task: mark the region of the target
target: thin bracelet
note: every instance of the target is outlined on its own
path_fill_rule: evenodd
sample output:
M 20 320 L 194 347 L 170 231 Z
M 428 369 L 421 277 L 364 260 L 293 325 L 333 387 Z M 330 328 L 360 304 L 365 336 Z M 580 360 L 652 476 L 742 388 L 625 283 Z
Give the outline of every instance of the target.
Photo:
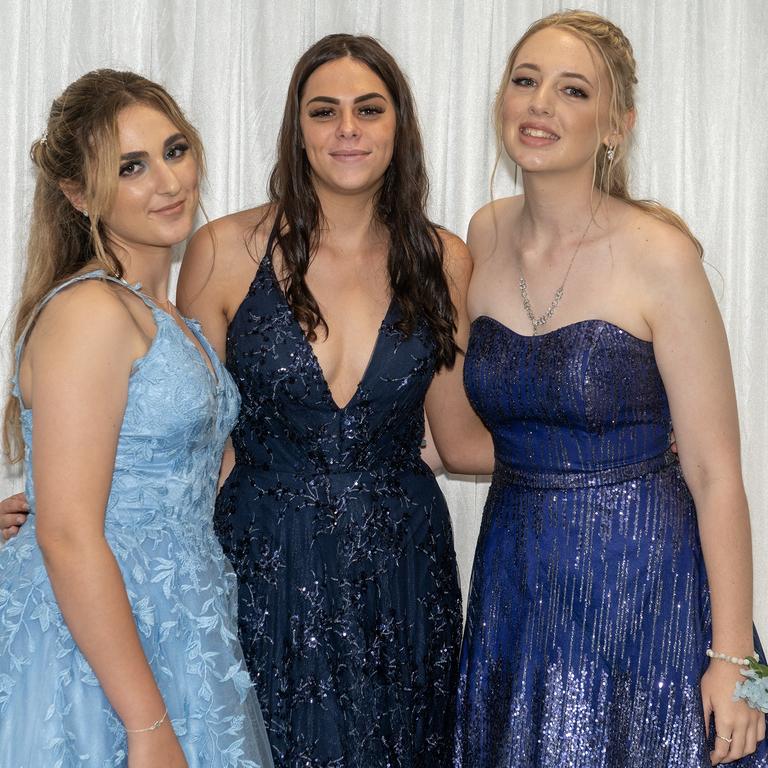
M 750 661 L 753 660 L 759 663 L 759 654 L 755 651 L 750 656 L 742 658 L 714 651 L 712 648 L 707 648 L 706 653 L 707 657 L 720 660 L 740 666 L 746 667 L 750 665 Z
M 126 733 L 132 734 L 150 732 L 158 729 L 163 723 L 166 719 L 168 714 L 168 710 L 166 708 L 162 717 L 151 725 L 147 727 L 139 729 L 126 729 Z

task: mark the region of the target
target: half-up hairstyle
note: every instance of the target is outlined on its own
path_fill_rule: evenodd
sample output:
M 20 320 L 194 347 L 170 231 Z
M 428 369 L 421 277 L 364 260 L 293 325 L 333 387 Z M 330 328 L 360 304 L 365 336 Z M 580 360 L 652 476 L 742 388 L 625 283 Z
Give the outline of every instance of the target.
M 520 49 L 533 34 L 548 28 L 562 29 L 581 39 L 604 66 L 609 81 L 609 128 L 611 133 L 623 136 L 624 140 L 616 142 L 611 158 L 606 147 L 599 139 L 594 161 L 594 186 L 601 194 L 615 197 L 679 229 L 692 241 L 701 257 L 703 248 L 681 217 L 656 201 L 633 198 L 629 192 L 629 178 L 628 157 L 630 143 L 625 120 L 627 113 L 635 108 L 636 62 L 631 44 L 620 28 L 600 15 L 588 11 L 567 10 L 551 14 L 533 23 L 522 36 L 510 53 L 494 106 L 498 153 L 500 157 L 502 144 L 501 123 L 504 96 Z
M 374 217 L 389 233 L 388 271 L 393 295 L 402 310 L 398 328 L 407 335 L 413 331 L 419 318 L 425 318 L 435 341 L 437 367 L 453 366 L 457 349 L 454 339 L 455 313 L 443 268 L 443 246 L 438 227 L 427 218 L 426 209 L 429 186 L 420 131 L 413 97 L 407 80 L 392 56 L 373 37 L 333 34 L 320 39 L 303 54 L 295 66 L 290 83 L 277 148 L 277 160 L 269 180 L 270 213 L 274 216 L 271 233 L 272 246 L 280 248 L 283 266 L 283 287 L 287 301 L 310 341 L 315 341 L 318 325 L 328 330 L 317 303 L 306 283 L 306 272 L 318 246 L 323 216 L 313 183 L 310 165 L 303 147 L 300 123 L 301 101 L 307 80 L 317 68 L 328 62 L 349 57 L 366 65 L 383 81 L 392 97 L 396 114 L 396 128 L 393 157 L 375 198 Z
M 26 268 L 12 333 L 13 351 L 41 299 L 52 289 L 90 263 L 97 262 L 110 274 L 122 277 L 123 267 L 110 244 L 103 217 L 109 213 L 115 197 L 119 178 L 120 152 L 117 120 L 121 111 L 128 106 L 142 104 L 161 111 L 185 136 L 197 162 L 200 178 L 204 173 L 203 147 L 198 134 L 174 100 L 163 87 L 135 73 L 102 69 L 89 72 L 72 83 L 52 104 L 43 136 L 32 144 L 30 155 L 37 172 L 29 237 L 26 254 Z M 20 408 L 16 397 L 8 396 L 3 427 L 3 449 L 12 463 L 21 459 Z M 61 189 L 63 185 L 82 200 L 83 211 L 76 209 Z

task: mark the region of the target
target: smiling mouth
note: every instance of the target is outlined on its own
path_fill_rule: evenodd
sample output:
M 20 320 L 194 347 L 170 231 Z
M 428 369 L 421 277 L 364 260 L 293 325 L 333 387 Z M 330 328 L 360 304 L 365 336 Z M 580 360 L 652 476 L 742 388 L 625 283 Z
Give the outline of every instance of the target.
M 159 209 L 154 210 L 153 213 L 157 214 L 166 215 L 171 215 L 180 212 L 184 207 L 185 202 L 186 201 L 182 200 L 177 202 Z
M 367 157 L 371 152 L 360 150 L 340 150 L 328 153 L 333 157 L 337 159 L 354 159 L 358 158 Z
M 560 136 L 540 129 L 528 127 L 521 127 L 520 132 L 524 135 L 536 138 L 548 139 L 554 141 L 559 140 Z

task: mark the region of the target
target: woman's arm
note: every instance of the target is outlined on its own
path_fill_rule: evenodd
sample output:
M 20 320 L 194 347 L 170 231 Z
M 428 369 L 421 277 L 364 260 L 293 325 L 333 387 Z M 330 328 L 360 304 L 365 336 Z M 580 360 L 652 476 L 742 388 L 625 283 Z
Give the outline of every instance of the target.
M 223 362 L 226 356 L 226 336 L 228 324 L 226 294 L 225 267 L 220 245 L 221 236 L 218 222 L 214 221 L 200 228 L 190 240 L 183 258 L 177 286 L 176 304 L 184 316 L 195 318 L 201 323 L 205 336 Z
M 669 400 L 683 473 L 694 499 L 711 595 L 713 631 L 712 646 L 715 651 L 743 657 L 753 652 L 752 615 L 752 554 L 749 517 L 741 473 L 739 431 L 735 393 L 725 330 L 700 259 L 689 239 L 676 231 L 670 231 L 644 256 L 643 278 L 649 287 L 645 315 L 653 333 L 654 351 Z M 741 678 L 738 666 L 714 659 L 701 681 L 706 724 L 714 712 L 717 734 L 734 739 L 731 744 L 717 738 L 713 761 L 732 760 L 755 749 L 756 741 L 764 737 L 765 717 L 732 698 L 735 685 Z
M 451 298 L 457 313 L 456 341 L 461 350 L 457 355 L 455 364 L 450 370 L 445 368 L 436 375 L 428 391 L 425 404 L 429 424 L 438 454 L 446 470 L 453 473 L 466 474 L 489 474 L 493 471 L 494 453 L 491 437 L 467 399 L 463 384 L 463 364 L 469 336 L 469 321 L 466 308 L 467 291 L 472 271 L 472 261 L 467 247 L 458 237 L 445 233 L 443 237 L 445 256 L 445 270 L 451 292 Z
M 104 535 L 104 516 L 111 485 L 118 436 L 127 399 L 128 381 L 134 359 L 143 354 L 142 340 L 126 307 L 103 285 L 88 282 L 58 295 L 40 316 L 27 349 L 29 376 L 25 398 L 32 406 L 34 445 L 33 479 L 35 484 L 37 537 L 56 598 L 72 636 L 95 673 L 109 701 L 128 730 L 145 728 L 163 717 L 165 705 L 143 651 L 120 571 Z M 154 766 L 183 766 L 187 765 L 167 717 L 160 729 L 128 736 L 131 765 Z
M 231 215 L 214 221 L 198 230 L 190 241 L 183 259 L 177 287 L 177 305 L 183 315 L 199 320 L 206 337 L 222 361 L 226 361 L 226 340 L 228 326 L 246 295 L 258 266 L 248 245 L 249 241 L 256 247 L 262 246 L 262 235 L 252 236 L 251 231 L 254 217 L 264 213 L 262 208 Z M 235 452 L 230 438 L 224 447 L 217 488 L 222 487 L 235 465 Z

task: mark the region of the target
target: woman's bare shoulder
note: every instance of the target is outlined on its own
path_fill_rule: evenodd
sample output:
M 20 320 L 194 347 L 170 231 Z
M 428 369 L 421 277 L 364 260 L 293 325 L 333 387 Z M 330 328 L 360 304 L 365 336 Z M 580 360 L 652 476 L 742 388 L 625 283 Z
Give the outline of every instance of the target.
M 440 229 L 439 234 L 443 245 L 444 267 L 445 272 L 448 277 L 454 279 L 459 279 L 466 273 L 467 277 L 471 274 L 472 266 L 472 259 L 468 248 L 464 241 L 457 235 L 450 231 L 445 229 Z
M 499 243 L 509 241 L 510 234 L 516 225 L 524 200 L 522 195 L 493 200 L 478 210 L 471 218 L 468 230 L 467 242 L 475 261 L 491 254 Z
M 128 293 L 128 289 L 119 287 L 110 282 L 95 278 L 80 281 L 64 288 L 54 295 L 38 313 L 30 338 L 31 345 L 39 348 L 51 343 L 57 348 L 71 343 L 75 349 L 79 345 L 92 349 L 94 345 L 109 345 L 125 346 L 127 341 L 137 337 L 137 326 L 133 315 L 128 308 L 126 297 L 122 293 Z
M 672 281 L 686 280 L 694 273 L 698 274 L 704 272 L 701 256 L 694 242 L 689 235 L 670 221 L 658 217 L 647 211 L 635 208 L 629 210 L 622 228 L 622 238 L 625 242 L 626 252 L 632 260 L 633 270 L 639 277 L 664 285 Z
M 186 258 L 212 260 L 214 255 L 225 263 L 238 260 L 244 256 L 252 260 L 260 257 L 273 221 L 271 205 L 265 204 L 254 208 L 246 209 L 210 221 L 197 230 L 189 242 Z

